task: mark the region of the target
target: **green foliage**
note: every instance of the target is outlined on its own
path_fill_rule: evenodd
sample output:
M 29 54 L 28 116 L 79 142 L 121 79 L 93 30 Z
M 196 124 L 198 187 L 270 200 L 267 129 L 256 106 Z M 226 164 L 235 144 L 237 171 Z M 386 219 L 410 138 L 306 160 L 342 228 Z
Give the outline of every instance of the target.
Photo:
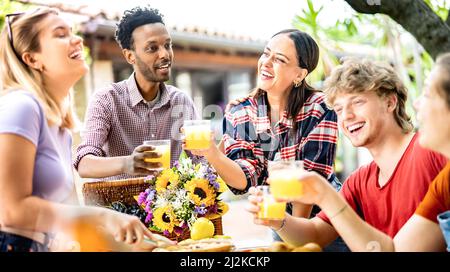
M 396 65 L 396 69 L 409 91 L 409 97 L 407 105 L 407 112 L 414 118 L 415 113 L 412 106 L 413 102 L 421 93 L 424 79 L 433 66 L 433 60 L 430 56 L 415 40 L 410 34 L 388 16 L 379 14 L 374 15 L 354 13 L 348 16 L 342 16 L 336 19 L 335 23 L 328 26 L 323 26 L 321 18 L 325 6 L 316 7 L 311 0 L 307 0 L 307 7 L 300 12 L 292 21 L 293 26 L 310 34 L 319 45 L 321 57 L 319 64 L 315 71 L 308 77 L 311 84 L 320 86 L 322 80 L 326 78 L 333 67 L 338 64 L 337 56 L 351 55 L 364 56 L 390 62 Z M 351 152 L 352 147 L 340 137 L 335 166 L 338 173 L 348 166 L 352 159 L 347 155 L 357 156 Z M 443 20 L 447 19 L 450 4 L 450 0 L 424 0 Z
M 448 16 L 448 12 L 450 7 L 450 1 L 446 0 L 424 0 L 424 1 L 440 18 L 445 21 L 446 20 Z
M 327 36 L 327 29 L 321 26 L 318 22 L 318 17 L 323 8 L 315 9 L 312 0 L 307 0 L 308 8 L 303 10 L 302 11 L 302 16 L 298 15 L 293 19 L 292 23 L 294 27 L 302 31 L 309 33 L 317 42 L 321 52 L 320 57 L 319 63 L 315 71 L 308 76 L 308 80 L 310 84 L 316 85 L 320 85 L 323 80 L 329 73 L 332 67 L 338 63 L 336 56 L 330 54 L 326 47 L 322 42 L 322 37 Z
M 86 63 L 90 66 L 92 63 L 92 58 L 90 52 L 90 48 L 86 46 L 83 47 L 83 52 Z
M 3 29 L 5 22 L 5 15 L 11 13 L 28 10 L 28 9 L 32 7 L 33 6 L 10 1 L 11 0 L 3 0 L 1 1 L 0 2 L 0 29 Z
M 407 33 L 401 26 L 396 23 L 388 16 L 377 14 L 373 15 L 357 13 L 343 18 L 339 17 L 333 25 L 327 27 L 320 25 L 320 19 L 321 13 L 325 6 L 315 7 L 312 0 L 307 0 L 307 8 L 303 9 L 293 20 L 293 26 L 312 35 L 318 43 L 321 50 L 321 61 L 316 71 L 310 76 L 310 80 L 313 84 L 319 82 L 327 76 L 329 71 L 338 63 L 336 52 L 340 55 L 348 55 L 356 52 L 345 52 L 346 45 L 365 45 L 377 49 L 373 51 L 369 57 L 385 60 L 388 58 L 395 58 L 389 60 L 397 65 L 402 65 L 397 71 L 406 71 L 402 76 L 405 83 L 410 90 L 412 98 L 416 98 L 422 87 L 420 81 L 418 86 L 415 79 L 419 78 L 423 79 L 425 73 L 430 70 L 433 63 L 432 59 L 427 52 L 423 50 L 418 53 L 407 47 L 403 44 L 401 38 L 405 37 Z M 447 16 L 450 4 L 450 0 L 424 0 L 444 20 Z M 417 65 L 417 62 L 420 63 L 420 70 Z M 363 48 L 360 53 L 365 54 Z M 374 56 L 373 52 L 378 52 Z M 417 73 L 423 73 L 418 76 Z

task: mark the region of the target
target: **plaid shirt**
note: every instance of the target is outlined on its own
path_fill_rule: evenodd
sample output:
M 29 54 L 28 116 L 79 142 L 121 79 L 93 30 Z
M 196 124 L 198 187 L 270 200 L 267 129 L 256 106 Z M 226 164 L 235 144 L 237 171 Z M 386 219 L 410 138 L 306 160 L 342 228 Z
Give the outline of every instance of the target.
M 272 130 L 268 115 L 266 97 L 251 98 L 234 107 L 230 111 L 225 113 L 223 126 L 225 150 L 227 156 L 239 164 L 247 177 L 247 187 L 243 190 L 229 187 L 236 194 L 246 193 L 250 187 L 264 184 L 268 176 L 267 169 L 267 161 L 282 160 L 303 160 L 305 169 L 314 170 L 326 178 L 338 190 L 341 185 L 333 171 L 333 165 L 338 134 L 337 125 L 337 118 L 336 113 L 326 107 L 323 93 L 317 92 L 308 98 L 295 120 L 298 127 L 297 131 L 293 132 L 293 120 L 287 118 L 286 110 L 283 116 Z
M 88 154 L 104 157 L 127 156 L 131 154 L 136 147 L 142 144 L 146 140 L 154 140 L 171 139 L 171 164 L 177 161 L 182 150 L 180 128 L 183 124 L 183 120 L 198 119 L 198 114 L 191 99 L 185 93 L 170 85 L 161 84 L 159 99 L 154 105 L 149 105 L 143 98 L 137 87 L 134 72 L 128 79 L 111 85 L 107 88 L 96 92 L 90 102 L 87 111 L 84 128 L 81 134 L 82 142 L 78 147 L 73 165 L 76 170 L 81 159 Z M 125 174 L 106 178 L 112 180 L 132 177 Z

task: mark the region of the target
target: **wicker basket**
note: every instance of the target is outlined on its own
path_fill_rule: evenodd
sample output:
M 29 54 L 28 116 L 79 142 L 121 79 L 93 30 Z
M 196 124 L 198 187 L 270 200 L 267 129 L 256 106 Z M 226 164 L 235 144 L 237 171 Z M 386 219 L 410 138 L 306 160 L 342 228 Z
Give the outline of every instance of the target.
M 106 181 L 87 182 L 83 184 L 82 192 L 83 194 L 85 205 L 90 205 L 106 207 L 110 206 L 114 202 L 119 201 L 126 204 L 132 204 L 137 203 L 133 196 L 137 196 L 141 192 L 148 188 L 148 184 L 144 182 L 144 178 L 134 178 L 130 179 Z M 222 222 L 222 217 L 218 217 L 211 220 L 215 227 L 215 235 L 223 235 Z M 182 234 L 178 236 L 173 233 L 168 236 L 171 240 L 181 241 L 190 238 L 190 232 L 187 228 Z
M 135 178 L 131 179 L 108 181 L 87 182 L 83 184 L 83 188 L 82 190 L 85 204 L 90 205 L 103 206 L 103 207 L 111 205 L 114 201 L 119 201 L 126 204 L 132 204 L 136 202 L 133 197 L 137 195 L 141 192 L 148 188 L 148 184 L 145 183 L 143 178 Z

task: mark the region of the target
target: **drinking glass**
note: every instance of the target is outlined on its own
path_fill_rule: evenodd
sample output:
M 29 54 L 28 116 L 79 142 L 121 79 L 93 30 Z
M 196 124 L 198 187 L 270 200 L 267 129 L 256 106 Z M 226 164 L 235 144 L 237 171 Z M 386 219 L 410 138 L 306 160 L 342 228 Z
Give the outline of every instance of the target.
M 154 150 L 162 155 L 160 158 L 148 158 L 144 160 L 147 162 L 158 162 L 162 163 L 162 168 L 166 169 L 170 168 L 171 151 L 170 148 L 171 141 L 169 140 L 147 140 L 149 141 L 144 141 L 144 145 L 150 145 L 156 148 Z
M 293 198 L 302 196 L 303 192 L 303 187 L 300 178 L 301 172 L 304 171 L 303 165 L 303 161 L 269 161 L 268 171 L 269 173 L 270 186 L 271 194 L 276 198 Z
M 211 142 L 211 124 L 210 120 L 185 120 L 183 128 L 184 128 L 185 140 L 185 148 L 189 150 L 196 150 L 209 149 Z

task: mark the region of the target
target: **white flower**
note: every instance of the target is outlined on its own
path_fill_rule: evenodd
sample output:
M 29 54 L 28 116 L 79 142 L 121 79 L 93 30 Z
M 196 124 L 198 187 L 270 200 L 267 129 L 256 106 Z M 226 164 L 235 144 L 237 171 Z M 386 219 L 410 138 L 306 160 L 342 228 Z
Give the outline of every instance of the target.
M 176 198 L 178 199 L 182 199 L 182 200 L 184 203 L 187 199 L 187 194 L 185 189 L 183 188 L 182 188 L 177 191 L 176 192 Z
M 182 208 L 183 202 L 181 199 L 176 198 L 172 203 L 173 208 L 176 210 L 178 210 Z
M 154 207 L 157 208 L 168 206 L 170 203 L 166 197 L 163 196 L 165 195 L 160 195 L 160 197 L 159 195 L 154 203 Z
M 192 226 L 197 219 L 195 215 L 193 214 L 195 213 L 192 213 L 190 218 L 189 218 L 187 222 L 189 227 L 190 230 Z
M 205 174 L 206 172 L 207 174 L 207 166 L 202 164 L 201 165 L 198 171 L 194 173 L 195 178 L 204 178 Z
M 179 189 L 179 190 L 174 192 L 174 199 L 172 202 L 172 206 L 173 206 L 175 210 L 179 210 L 182 208 L 183 204 L 187 202 L 188 201 L 186 191 L 185 189 Z
M 180 171 L 183 173 L 185 173 L 192 169 L 192 160 L 190 158 L 186 158 L 186 159 L 181 160 L 180 167 Z

